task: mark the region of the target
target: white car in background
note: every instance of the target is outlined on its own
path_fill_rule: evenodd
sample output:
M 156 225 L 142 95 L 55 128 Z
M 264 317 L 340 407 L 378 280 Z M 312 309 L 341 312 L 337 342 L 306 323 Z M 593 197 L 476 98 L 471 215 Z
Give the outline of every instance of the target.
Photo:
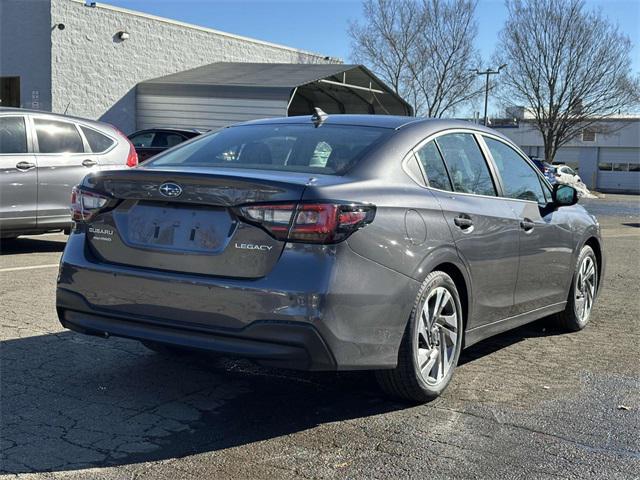
M 557 183 L 566 184 L 573 186 L 577 184 L 584 184 L 581 178 L 572 168 L 567 165 L 561 165 L 554 165 L 555 169 L 554 175 Z

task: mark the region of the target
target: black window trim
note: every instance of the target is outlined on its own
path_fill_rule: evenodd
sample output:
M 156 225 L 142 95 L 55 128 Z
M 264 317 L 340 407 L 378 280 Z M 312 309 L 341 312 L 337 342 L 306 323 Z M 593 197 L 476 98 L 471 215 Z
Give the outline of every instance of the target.
M 533 163 L 529 157 L 525 154 L 515 145 L 496 135 L 483 132 L 477 134 L 478 137 L 483 149 L 485 149 L 485 155 L 489 160 L 494 170 L 494 173 L 500 184 L 500 198 L 522 202 L 532 203 L 539 206 L 543 206 L 539 202 L 531 200 L 521 199 L 509 197 L 505 195 L 504 185 L 502 177 L 498 171 L 497 166 L 488 146 L 484 140 L 485 136 L 504 144 L 513 150 L 531 167 L 538 178 L 540 180 L 552 191 L 554 191 L 547 179 L 542 174 L 537 166 Z
M 29 115 L 24 114 L 20 113 L 15 113 L 1 114 L 1 118 L 10 117 L 19 117 L 23 118 L 25 126 L 26 139 L 26 143 L 27 151 L 19 153 L 0 153 L 0 157 L 11 156 L 33 156 L 34 154 L 33 136 L 32 133 L 31 124 L 29 120 Z
M 505 198 L 503 194 L 501 179 L 497 173 L 496 167 L 493 159 L 487 156 L 487 147 L 483 140 L 479 138 L 482 133 L 475 130 L 456 127 L 443 130 L 434 133 L 426 137 L 413 147 L 409 152 L 403 161 L 403 165 L 407 163 L 412 157 L 417 162 L 425 183 L 421 187 L 448 194 L 471 196 L 501 200 Z M 418 159 L 417 151 L 429 142 L 436 139 L 441 136 L 454 133 L 463 133 L 472 135 L 475 139 L 487 165 L 492 182 L 496 191 L 496 195 L 483 195 L 481 194 L 442 190 L 431 186 L 428 183 L 426 172 Z M 449 175 L 448 168 L 445 161 L 445 167 Z M 443 158 L 440 148 L 438 145 L 438 150 Z M 408 170 L 404 167 L 405 173 Z M 413 176 L 409 175 L 414 181 Z
M 83 156 L 92 153 L 84 136 L 77 122 L 64 118 L 60 118 L 55 116 L 41 115 L 32 115 L 33 140 L 34 154 L 40 156 Z M 56 121 L 73 125 L 79 135 L 83 145 L 83 152 L 72 152 L 68 153 L 64 152 L 54 153 L 41 153 L 40 151 L 35 122 L 37 120 L 52 121 Z

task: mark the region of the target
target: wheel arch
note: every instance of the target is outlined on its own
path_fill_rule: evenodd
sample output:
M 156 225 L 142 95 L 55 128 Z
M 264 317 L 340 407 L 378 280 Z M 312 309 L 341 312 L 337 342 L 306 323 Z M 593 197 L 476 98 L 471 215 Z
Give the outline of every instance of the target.
M 451 277 L 458 291 L 463 312 L 463 329 L 466 330 L 470 305 L 470 293 L 465 275 L 461 271 L 460 267 L 453 263 L 449 262 L 445 262 L 437 265 L 431 271 L 442 271 Z
M 603 255 L 601 242 L 598 238 L 594 236 L 590 236 L 584 241 L 583 245 L 591 247 L 594 252 L 596 259 L 598 276 L 597 287 L 597 291 L 601 290 L 600 289 L 601 282 L 604 272 Z

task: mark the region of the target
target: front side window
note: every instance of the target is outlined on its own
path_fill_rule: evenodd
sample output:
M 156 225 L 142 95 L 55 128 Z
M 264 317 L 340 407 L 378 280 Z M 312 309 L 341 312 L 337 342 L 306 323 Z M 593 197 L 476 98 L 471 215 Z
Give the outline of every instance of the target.
M 486 143 L 502 178 L 505 196 L 510 198 L 533 201 L 545 205 L 547 202 L 539 177 L 530 164 L 513 149 L 504 143 L 495 139 L 484 137 Z
M 265 169 L 281 171 L 293 171 L 329 174 L 342 174 L 364 156 L 365 152 L 394 132 L 384 128 L 343 125 L 324 125 L 319 127 L 303 124 L 291 124 L 289 125 L 246 125 L 227 128 L 213 134 L 201 137 L 183 146 L 154 158 L 144 165 L 148 168 L 170 166 L 193 167 L 217 167 L 251 169 Z
M 453 187 L 456 192 L 495 196 L 496 192 L 489 169 L 481 151 L 473 135 L 469 133 L 451 133 L 437 138 L 436 142 L 442 152 Z
M 53 120 L 34 119 L 39 148 L 39 152 L 44 154 L 57 153 L 80 153 L 84 151 L 83 143 L 79 133 L 75 125 L 71 123 Z
M 111 138 L 90 128 L 84 126 L 80 126 L 91 149 L 92 153 L 101 153 L 109 149 L 114 142 Z
M 185 140 L 182 136 L 174 133 L 162 132 L 157 132 L 151 144 L 152 147 L 163 148 L 170 148 L 181 143 Z
M 0 154 L 6 154 L 27 153 L 27 143 L 25 123 L 24 117 L 18 116 L 9 116 L 7 117 L 0 117 Z
M 426 174 L 429 186 L 435 188 L 448 191 L 452 191 L 451 183 L 442 157 L 434 141 L 431 141 L 416 151 L 417 156 Z

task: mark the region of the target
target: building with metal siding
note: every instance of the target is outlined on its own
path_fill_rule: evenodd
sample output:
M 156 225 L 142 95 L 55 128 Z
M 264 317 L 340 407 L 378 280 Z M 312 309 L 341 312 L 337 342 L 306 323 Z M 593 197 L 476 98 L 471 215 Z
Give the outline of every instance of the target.
M 208 129 L 216 129 L 234 123 L 261 118 L 312 114 L 315 106 L 328 113 L 360 113 L 404 115 L 412 115 L 412 107 L 364 67 L 358 65 L 326 64 L 238 63 L 220 62 L 140 83 L 137 87 L 136 121 L 138 129 L 161 127 L 166 125 Z
M 640 116 L 618 116 L 606 119 L 586 129 L 585 133 L 572 140 L 558 150 L 554 163 L 565 163 L 577 170 L 581 178 L 590 189 L 606 192 L 621 192 L 640 193 Z M 493 126 L 514 141 L 529 155 L 544 159 L 544 149 L 541 135 L 535 128 L 530 119 L 520 119 L 508 126 Z
M 341 61 L 318 54 L 112 6 L 75 0 L 0 0 L 0 105 L 30 108 L 69 114 L 110 122 L 126 133 L 136 130 L 136 85 L 143 81 L 217 62 L 265 62 L 323 64 L 335 64 Z M 258 112 L 262 106 L 254 102 L 253 106 Z M 268 102 L 263 107 L 270 109 Z

